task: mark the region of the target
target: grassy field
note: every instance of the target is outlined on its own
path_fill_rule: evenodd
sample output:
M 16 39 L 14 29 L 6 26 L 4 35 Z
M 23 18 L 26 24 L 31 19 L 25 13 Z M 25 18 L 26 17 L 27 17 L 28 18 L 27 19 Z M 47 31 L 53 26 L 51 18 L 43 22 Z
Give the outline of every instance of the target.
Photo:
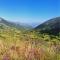
M 39 35 L 34 32 L 22 33 L 21 31 L 14 29 L 6 29 L 4 30 L 0 29 L 0 60 L 60 60 L 60 38 L 57 36 L 50 36 L 46 34 L 41 35 L 40 33 Z

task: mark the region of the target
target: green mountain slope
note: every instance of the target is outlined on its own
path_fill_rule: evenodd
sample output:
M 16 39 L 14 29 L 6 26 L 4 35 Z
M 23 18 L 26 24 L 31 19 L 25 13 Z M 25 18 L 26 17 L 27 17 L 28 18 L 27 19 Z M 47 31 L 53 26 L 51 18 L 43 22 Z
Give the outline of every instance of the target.
M 55 35 L 59 35 L 60 29 L 60 17 L 56 17 L 56 18 L 51 19 L 41 24 L 35 28 L 35 30 L 41 33 L 46 33 Z

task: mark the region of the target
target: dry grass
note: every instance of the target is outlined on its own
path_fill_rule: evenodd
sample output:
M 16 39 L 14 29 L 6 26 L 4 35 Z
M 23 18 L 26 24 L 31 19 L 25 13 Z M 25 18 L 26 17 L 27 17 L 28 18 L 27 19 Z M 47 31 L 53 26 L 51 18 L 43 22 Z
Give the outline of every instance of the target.
M 59 57 L 60 56 L 56 53 L 60 52 L 60 49 L 58 52 L 58 47 L 57 47 L 53 45 L 49 44 L 48 47 L 44 46 L 45 45 L 40 45 L 38 44 L 37 46 L 33 44 L 30 43 L 30 41 L 22 41 L 14 43 L 14 42 L 7 46 L 6 44 L 5 46 L 5 42 L 1 40 L 0 41 L 0 60 L 60 60 Z
M 6 30 L 8 31 L 3 30 L 5 31 L 1 30 L 0 35 L 0 60 L 60 60 L 60 41 L 59 41 L 55 38 L 54 37 L 52 41 L 49 36 L 50 35 L 48 35 L 44 37 L 41 35 L 42 36 L 35 35 L 35 31 L 32 35 L 32 33 L 26 34 L 22 34 L 20 31 L 16 30 L 18 31 L 12 30 Z

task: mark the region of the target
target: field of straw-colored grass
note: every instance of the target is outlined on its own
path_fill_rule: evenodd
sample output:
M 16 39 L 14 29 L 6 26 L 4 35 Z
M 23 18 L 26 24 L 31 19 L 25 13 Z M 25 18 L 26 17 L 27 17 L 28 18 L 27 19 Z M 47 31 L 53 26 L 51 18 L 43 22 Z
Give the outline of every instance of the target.
M 50 43 L 47 43 L 48 45 L 49 46 L 41 45 L 39 42 L 36 46 L 35 44 L 30 42 L 31 41 L 17 41 L 14 43 L 15 42 L 9 43 L 10 44 L 3 42 L 5 41 L 0 40 L 0 60 L 60 60 L 59 50 L 58 47 L 60 48 L 60 46 L 54 46 L 54 45 Z

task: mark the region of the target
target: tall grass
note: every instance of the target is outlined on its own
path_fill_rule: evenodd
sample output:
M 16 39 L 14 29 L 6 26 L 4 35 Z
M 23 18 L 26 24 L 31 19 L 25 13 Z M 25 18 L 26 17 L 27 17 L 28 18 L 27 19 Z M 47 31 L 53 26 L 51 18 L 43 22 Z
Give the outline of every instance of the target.
M 6 30 L 2 31 L 4 30 L 1 30 L 0 35 L 0 60 L 60 60 L 60 42 L 57 36 L 57 38 L 54 37 L 54 38 L 51 37 L 50 39 L 49 35 L 40 35 L 40 33 L 38 37 L 37 33 L 36 35 L 34 31 L 34 33 L 31 32 L 30 34 L 30 32 L 27 34 L 24 33 L 24 34 L 17 30 L 9 30 L 11 29 L 7 30 L 5 31 Z
M 4 41 L 0 40 L 0 60 L 60 60 L 60 54 L 59 56 L 60 50 L 59 49 L 60 45 L 58 45 L 54 46 L 54 44 L 48 43 L 47 42 L 48 46 L 42 45 L 38 43 L 36 46 L 33 42 L 33 44 L 29 41 L 21 41 L 17 42 L 17 40 L 14 44 L 14 42 L 9 44 L 7 42 L 5 42 L 9 45 L 7 46 Z

